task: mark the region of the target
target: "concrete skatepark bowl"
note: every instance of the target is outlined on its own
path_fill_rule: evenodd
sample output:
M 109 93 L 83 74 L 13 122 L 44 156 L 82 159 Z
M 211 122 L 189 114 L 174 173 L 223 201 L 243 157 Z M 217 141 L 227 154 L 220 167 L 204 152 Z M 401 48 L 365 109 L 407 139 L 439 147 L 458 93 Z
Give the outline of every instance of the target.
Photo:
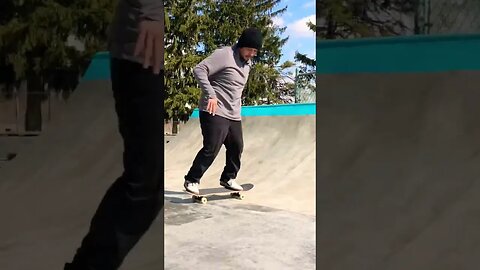
M 252 190 L 244 201 L 214 199 L 206 205 L 194 204 L 181 189 L 184 172 L 201 142 L 197 119 L 193 118 L 171 143 L 166 144 L 166 180 L 165 207 L 150 229 L 127 257 L 121 269 L 214 269 L 299 269 L 313 269 L 315 262 L 315 171 L 315 116 L 311 112 L 306 115 L 262 116 L 245 119 L 246 152 L 241 179 L 256 184 L 256 193 Z M 123 147 L 119 136 L 108 72 L 108 55 L 100 53 L 93 60 L 82 82 L 59 113 L 55 115 L 41 135 L 27 141 L 4 137 L 0 138 L 0 144 L 9 144 L 9 151 L 14 151 L 18 156 L 0 166 L 0 212 L 4 213 L 0 225 L 0 266 L 4 270 L 46 269 L 61 269 L 64 263 L 72 258 L 74 252 L 88 228 L 90 220 L 106 190 L 121 172 Z M 214 185 L 221 156 L 206 177 L 205 186 Z M 283 133 L 278 130 L 280 125 L 288 125 L 288 131 Z M 268 190 L 274 182 L 276 188 Z

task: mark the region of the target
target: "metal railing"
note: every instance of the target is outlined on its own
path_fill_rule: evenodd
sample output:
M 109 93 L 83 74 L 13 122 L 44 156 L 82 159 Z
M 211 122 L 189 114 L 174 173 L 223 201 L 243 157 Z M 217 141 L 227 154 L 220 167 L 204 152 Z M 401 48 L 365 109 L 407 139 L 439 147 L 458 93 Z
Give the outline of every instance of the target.
M 360 10 L 364 9 L 369 12 L 356 13 L 350 18 L 347 16 L 348 23 L 338 23 L 337 13 L 329 17 L 329 12 L 317 13 L 317 37 L 320 39 L 345 39 L 356 38 L 361 36 L 378 37 L 395 35 L 400 36 L 409 35 L 465 34 L 480 33 L 480 0 L 407 0 L 403 1 L 390 1 L 390 4 L 382 6 L 379 1 L 374 4 L 370 1 L 366 1 Z M 323 4 L 328 11 L 334 7 Z M 354 9 L 353 3 L 351 3 L 347 10 Z
M 298 70 L 295 79 L 295 103 L 316 103 L 316 72 L 298 73 Z
M 480 0 L 420 0 L 419 6 L 417 11 L 418 19 L 418 25 L 421 34 L 457 34 L 480 33 Z

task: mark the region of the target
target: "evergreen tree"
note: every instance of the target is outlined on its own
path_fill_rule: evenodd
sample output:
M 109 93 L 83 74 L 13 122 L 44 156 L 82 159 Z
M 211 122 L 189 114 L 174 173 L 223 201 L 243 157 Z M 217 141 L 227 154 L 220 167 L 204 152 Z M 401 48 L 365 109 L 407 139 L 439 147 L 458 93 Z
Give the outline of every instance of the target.
M 301 63 L 300 71 L 303 73 L 306 73 L 314 71 L 316 66 L 316 60 L 312 58 L 310 58 L 305 54 L 300 53 L 297 51 L 295 55 L 295 61 Z M 307 22 L 308 27 L 312 32 L 316 32 L 316 26 L 315 24 L 311 22 Z
M 242 31 L 247 27 L 259 27 L 265 36 L 263 49 L 256 59 L 249 80 L 245 89 L 243 104 L 251 104 L 281 102 L 278 87 L 281 69 L 277 69 L 279 60 L 281 56 L 281 48 L 285 43 L 287 39 L 282 39 L 278 36 L 286 29 L 273 26 L 272 18 L 284 12 L 286 8 L 274 10 L 280 0 L 167 0 L 165 4 L 166 16 L 166 42 L 165 65 L 166 94 L 165 105 L 167 119 L 186 121 L 192 112 L 198 105 L 200 90 L 193 74 L 193 68 L 201 61 L 219 47 L 235 45 Z
M 314 58 L 310 58 L 305 54 L 300 53 L 296 51 L 295 58 L 296 62 L 300 63 L 300 67 L 297 69 L 297 73 L 295 77 L 295 85 L 296 91 L 295 95 L 297 102 L 303 102 L 303 95 L 310 95 L 310 93 L 314 93 L 316 91 L 315 76 L 316 61 Z M 316 26 L 312 22 L 308 22 L 307 25 L 311 31 L 315 32 Z
M 0 52 L 3 60 L 0 64 L 0 70 L 7 71 L 6 75 L 0 77 L 0 83 L 7 92 L 13 87 L 17 87 L 25 81 L 27 89 L 27 107 L 25 129 L 29 131 L 40 131 L 42 122 L 41 104 L 46 95 L 48 90 L 63 91 L 68 94 L 77 86 L 80 76 L 88 65 L 88 62 L 96 51 L 106 49 L 106 28 L 111 18 L 115 1 L 101 0 L 74 1 L 70 0 L 48 0 L 42 1 L 22 0 L 2 2 L 2 7 L 0 31 Z M 72 38 L 85 47 L 83 52 L 71 42 Z
M 165 17 L 165 79 L 166 93 L 165 100 L 166 118 L 175 121 L 186 121 L 194 109 L 197 105 L 200 92 L 193 74 L 193 69 L 197 63 L 201 61 L 201 57 L 198 54 L 197 49 L 201 33 L 205 31 L 206 26 L 205 21 L 206 17 L 200 15 L 202 11 L 203 0 L 165 0 L 165 12 L 167 13 Z

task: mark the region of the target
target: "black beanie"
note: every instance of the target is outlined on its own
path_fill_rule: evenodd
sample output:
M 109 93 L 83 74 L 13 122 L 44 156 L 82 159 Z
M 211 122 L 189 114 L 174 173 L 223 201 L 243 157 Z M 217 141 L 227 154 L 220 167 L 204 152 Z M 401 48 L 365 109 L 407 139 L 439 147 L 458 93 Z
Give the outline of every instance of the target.
M 243 31 L 238 41 L 238 47 L 240 48 L 245 47 L 254 48 L 258 50 L 260 50 L 262 47 L 263 38 L 261 33 L 258 29 L 254 28 L 248 28 Z

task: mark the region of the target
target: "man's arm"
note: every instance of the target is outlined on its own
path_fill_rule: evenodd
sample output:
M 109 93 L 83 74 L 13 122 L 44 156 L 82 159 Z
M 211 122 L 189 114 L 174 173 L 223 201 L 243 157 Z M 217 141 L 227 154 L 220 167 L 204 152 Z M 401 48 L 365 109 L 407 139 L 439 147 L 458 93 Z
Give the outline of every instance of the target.
M 206 94 L 208 98 L 216 98 L 216 94 L 209 80 L 209 76 L 211 76 L 223 69 L 225 66 L 225 60 L 226 56 L 224 51 L 217 49 L 210 56 L 206 58 L 197 65 L 194 69 L 194 73 L 195 77 L 199 84 L 202 91 Z
M 154 73 L 158 75 L 163 65 L 164 59 L 164 5 L 163 0 L 138 0 L 140 11 L 139 34 L 135 49 L 135 56 L 143 55 L 144 59 L 144 68 L 148 68 L 149 66 L 153 66 Z

